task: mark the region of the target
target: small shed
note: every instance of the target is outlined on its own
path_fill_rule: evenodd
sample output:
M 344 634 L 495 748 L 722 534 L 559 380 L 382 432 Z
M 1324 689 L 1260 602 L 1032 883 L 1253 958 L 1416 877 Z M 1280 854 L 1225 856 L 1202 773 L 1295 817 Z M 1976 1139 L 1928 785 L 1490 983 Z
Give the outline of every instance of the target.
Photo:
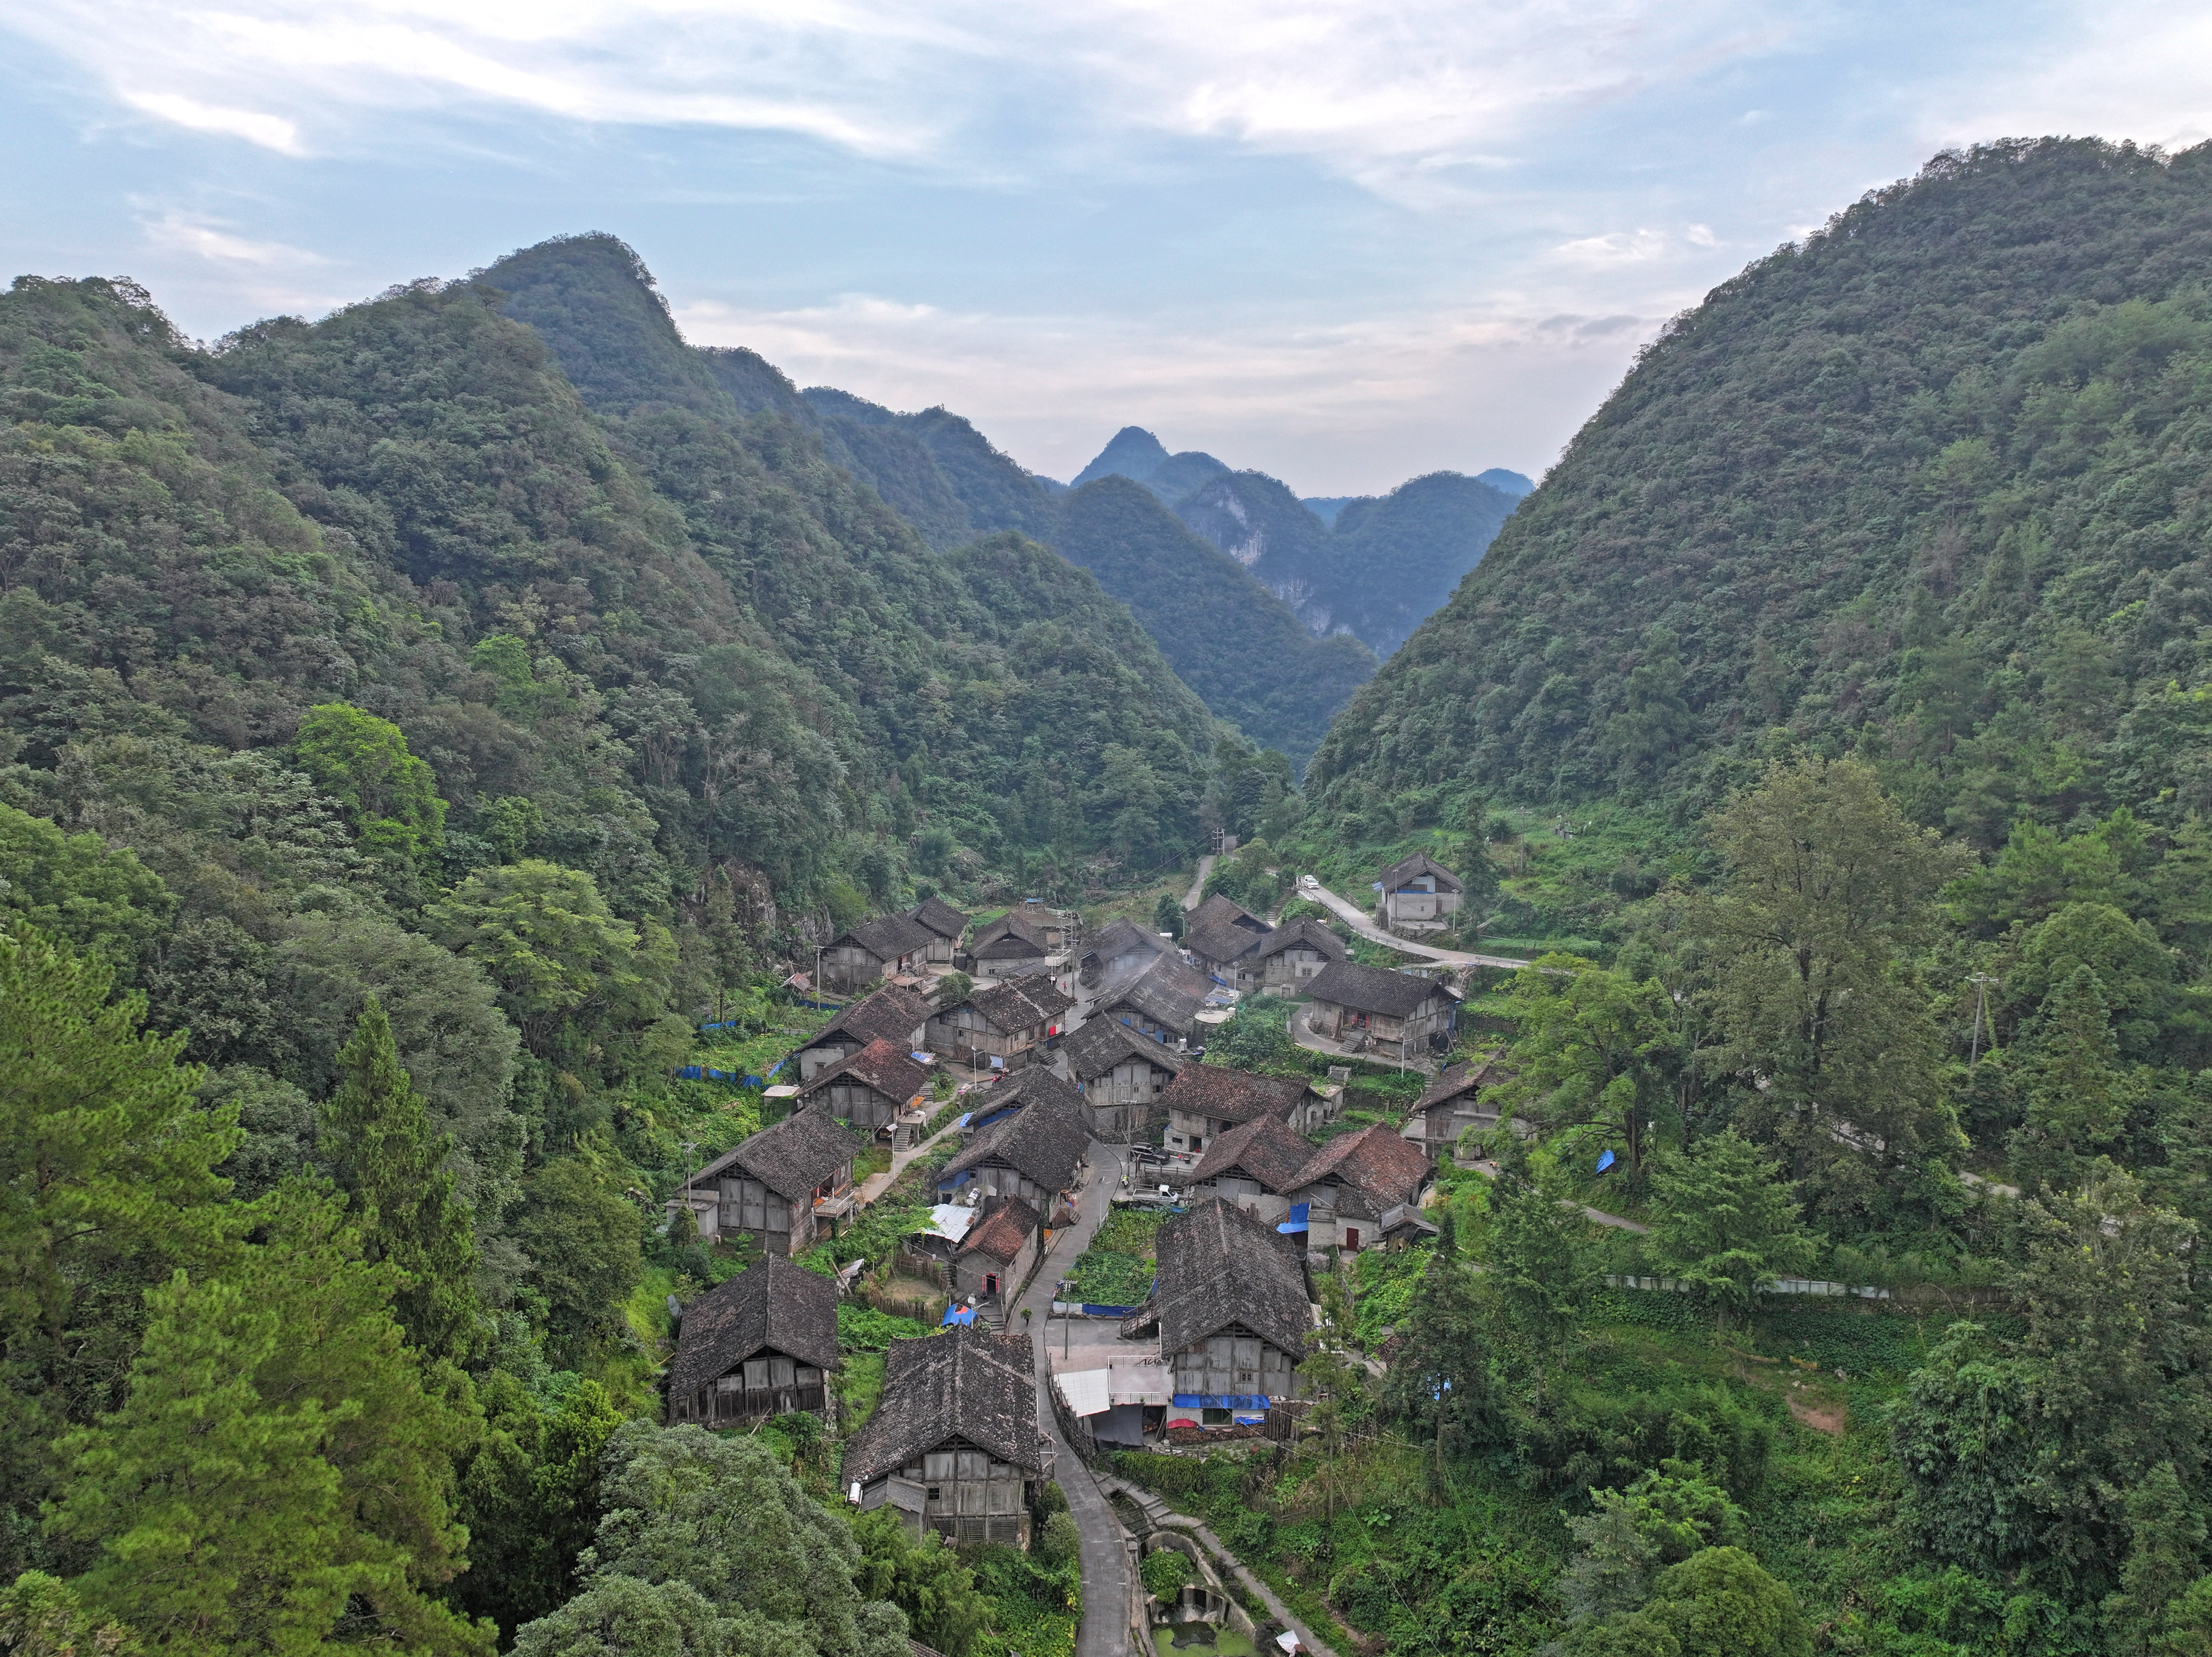
M 1189 1060 L 1171 1047 L 1115 1020 L 1091 1018 L 1060 1042 L 1060 1053 L 1087 1108 L 1092 1135 L 1106 1143 L 1131 1143 L 1147 1132 L 1164 1090 Z
M 836 1282 L 773 1254 L 695 1299 L 684 1311 L 665 1383 L 667 1423 L 690 1422 L 712 1428 L 747 1427 L 775 1414 L 804 1411 L 830 1420 L 835 1411 L 828 1379 L 840 1366 Z
M 1458 998 L 1441 981 L 1340 960 L 1329 963 L 1310 981 L 1310 994 L 1315 1011 L 1309 1026 L 1313 1032 L 1355 1049 L 1370 1048 L 1385 1056 L 1395 1053 L 1425 1053 L 1431 1045 L 1447 1045 L 1455 1024 Z
M 864 1510 L 890 1505 L 915 1533 L 932 1528 L 951 1542 L 1028 1545 L 1030 1508 L 1052 1471 L 1051 1456 L 1039 1428 L 1033 1354 L 1029 1339 L 971 1324 L 921 1338 L 893 1340 L 886 1353 L 884 1393 L 875 1410 L 845 1444 L 842 1469 Z

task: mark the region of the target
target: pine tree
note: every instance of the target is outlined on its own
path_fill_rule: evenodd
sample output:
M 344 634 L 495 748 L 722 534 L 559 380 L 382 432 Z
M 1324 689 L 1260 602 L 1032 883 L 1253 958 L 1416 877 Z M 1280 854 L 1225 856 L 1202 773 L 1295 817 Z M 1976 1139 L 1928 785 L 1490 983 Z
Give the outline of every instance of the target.
M 429 1594 L 462 1569 L 463 1533 L 447 1508 L 451 1457 L 472 1435 L 472 1418 L 422 1386 L 421 1365 L 391 1314 L 397 1268 L 367 1262 L 337 1203 L 296 1181 L 253 1206 L 257 1240 L 222 1272 L 196 1281 L 182 1271 L 147 1296 L 151 1317 L 125 1405 L 62 1443 L 68 1474 L 50 1522 L 58 1535 L 99 1549 L 94 1566 L 73 1584 L 88 1613 L 125 1620 L 153 1646 L 200 1654 L 310 1657 L 339 1636 L 434 1657 L 489 1657 L 492 1629 L 471 1624 Z
M 1664 1158 L 1653 1166 L 1654 1231 L 1672 1273 L 1686 1283 L 1724 1319 L 1747 1317 L 1756 1290 L 1779 1273 L 1808 1265 L 1815 1244 L 1803 1226 L 1789 1183 L 1776 1166 L 1732 1127 L 1700 1141 L 1688 1152 Z
M 320 1146 L 349 1201 L 349 1211 L 370 1259 L 387 1262 L 405 1275 L 394 1309 L 410 1344 L 430 1357 L 460 1362 L 476 1347 L 477 1302 L 469 1280 L 476 1255 L 470 1214 L 453 1199 L 449 1138 L 433 1135 L 425 1106 L 400 1064 L 385 1009 L 372 992 L 350 1039 L 339 1053 L 340 1083 L 325 1108 Z
M 2079 1159 L 2112 1144 L 2139 1090 L 2118 1055 L 2105 987 L 2098 974 L 2086 966 L 2077 968 L 2045 998 L 2029 1042 L 2024 1085 L 2028 1102 L 2026 1126 L 2014 1144 L 2014 1172 L 2025 1181 L 2063 1188 L 2073 1185 Z
M 1582 1241 L 1589 1225 L 1578 1208 L 1564 1201 L 1557 1177 L 1536 1172 L 1525 1142 L 1509 1126 L 1492 1135 L 1498 1172 L 1489 1191 L 1490 1224 L 1482 1241 L 1482 1259 L 1510 1321 L 1525 1339 L 1540 1348 L 1551 1347 L 1571 1332 L 1579 1320 L 1590 1281 Z

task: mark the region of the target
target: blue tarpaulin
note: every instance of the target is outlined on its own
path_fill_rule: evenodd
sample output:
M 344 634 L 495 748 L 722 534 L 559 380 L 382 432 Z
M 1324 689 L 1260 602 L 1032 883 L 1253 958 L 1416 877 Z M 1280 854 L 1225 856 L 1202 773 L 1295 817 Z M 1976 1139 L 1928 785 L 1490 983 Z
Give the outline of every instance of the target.
M 1288 1218 L 1275 1228 L 1280 1233 L 1291 1234 L 1307 1231 L 1310 1224 L 1310 1204 L 1297 1204 L 1291 1206 Z
M 1615 1162 L 1615 1153 L 1608 1148 L 1601 1155 L 1595 1164 L 1595 1172 L 1601 1173 L 1607 1171 Z
M 1270 1407 L 1270 1400 L 1265 1395 L 1225 1395 L 1179 1393 L 1171 1395 L 1173 1406 L 1179 1408 L 1219 1408 L 1234 1410 L 1264 1411 Z
M 949 1308 L 943 1320 L 943 1326 L 963 1325 L 972 1325 L 975 1320 L 975 1314 L 973 1308 Z

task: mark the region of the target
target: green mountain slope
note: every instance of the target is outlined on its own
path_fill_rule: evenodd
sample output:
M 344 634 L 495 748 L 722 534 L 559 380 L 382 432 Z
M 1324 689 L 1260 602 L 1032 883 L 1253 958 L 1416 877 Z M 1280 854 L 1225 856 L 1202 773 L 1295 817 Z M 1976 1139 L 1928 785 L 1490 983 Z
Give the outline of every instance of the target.
M 2059 822 L 2118 802 L 2162 819 L 2211 804 L 2205 627 L 2212 619 L 2206 460 L 2212 437 L 2212 148 L 2167 158 L 2097 142 L 2043 140 L 1941 156 L 1915 179 L 1872 194 L 1814 236 L 1757 263 L 1668 327 L 1508 524 L 1480 566 L 1339 719 L 1312 769 L 1321 797 L 1343 815 L 1403 793 L 1480 788 L 1534 801 L 1710 786 L 1778 729 L 1787 738 L 1869 752 L 1918 816 L 1990 846 L 2021 810 Z
M 1110 476 L 1078 488 L 1061 501 L 1062 521 L 1055 544 L 1069 559 L 1095 573 L 1103 587 L 1125 601 L 1182 677 L 1217 713 L 1231 719 L 1255 740 L 1302 760 L 1334 710 L 1375 670 L 1373 655 L 1351 637 L 1316 639 L 1239 563 L 1197 537 L 1141 484 Z

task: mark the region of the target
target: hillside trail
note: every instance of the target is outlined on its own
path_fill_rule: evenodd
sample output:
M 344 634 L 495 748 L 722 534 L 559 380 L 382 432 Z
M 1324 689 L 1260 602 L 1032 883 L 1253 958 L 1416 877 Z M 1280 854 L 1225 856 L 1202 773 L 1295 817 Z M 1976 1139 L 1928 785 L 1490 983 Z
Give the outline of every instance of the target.
M 1188 911 L 1196 908 L 1202 901 L 1203 888 L 1217 860 L 1214 854 L 1206 854 L 1200 858 L 1197 864 L 1195 877 L 1182 901 L 1183 908 Z
M 1445 950 L 1394 936 L 1376 925 L 1365 911 L 1323 886 L 1300 886 L 1297 895 L 1322 902 L 1363 938 L 1400 951 L 1449 965 L 1495 967 L 1517 970 L 1530 964 L 1527 959 Z

